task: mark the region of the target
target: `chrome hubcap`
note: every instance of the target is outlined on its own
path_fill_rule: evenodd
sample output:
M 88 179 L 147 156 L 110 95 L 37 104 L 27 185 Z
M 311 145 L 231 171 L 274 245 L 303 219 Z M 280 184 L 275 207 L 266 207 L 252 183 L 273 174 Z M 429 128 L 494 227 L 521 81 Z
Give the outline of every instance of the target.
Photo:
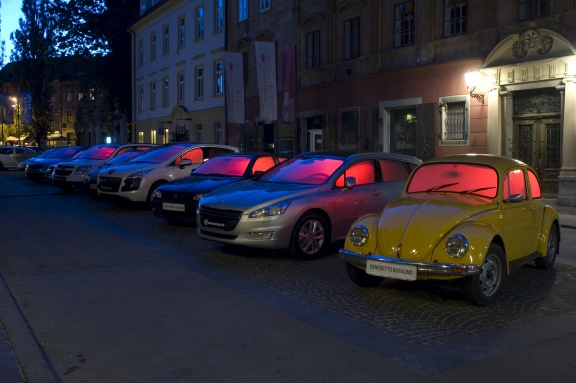
M 325 238 L 323 225 L 319 221 L 311 220 L 304 223 L 300 229 L 298 237 L 299 239 L 299 247 L 304 253 L 312 255 L 318 253 L 322 247 L 324 243 Z

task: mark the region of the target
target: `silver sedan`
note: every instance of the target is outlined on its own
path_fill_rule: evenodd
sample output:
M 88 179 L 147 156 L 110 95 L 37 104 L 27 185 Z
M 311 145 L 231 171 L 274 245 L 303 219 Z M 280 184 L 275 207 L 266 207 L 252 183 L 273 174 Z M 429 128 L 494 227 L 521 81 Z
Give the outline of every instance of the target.
M 292 256 L 302 259 L 311 259 L 321 256 L 330 243 L 344 239 L 350 226 L 358 217 L 370 213 L 379 212 L 391 201 L 399 196 L 412 170 L 421 164 L 421 160 L 405 155 L 382 153 L 364 153 L 352 154 L 312 152 L 299 155 L 280 164 L 255 179 L 235 183 L 215 190 L 200 200 L 197 217 L 197 231 L 200 238 L 227 244 L 269 249 L 289 249 Z

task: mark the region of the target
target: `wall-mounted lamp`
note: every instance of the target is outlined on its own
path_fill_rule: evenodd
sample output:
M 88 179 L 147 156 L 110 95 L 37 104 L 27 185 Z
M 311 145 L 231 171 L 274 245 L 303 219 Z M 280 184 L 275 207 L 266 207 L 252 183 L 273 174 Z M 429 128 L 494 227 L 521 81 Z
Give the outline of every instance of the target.
M 471 70 L 471 71 L 466 73 L 465 76 L 467 87 L 470 92 L 470 96 L 474 98 L 483 104 L 484 104 L 484 94 L 474 93 L 474 91 L 478 85 L 480 80 L 480 72 L 478 71 Z

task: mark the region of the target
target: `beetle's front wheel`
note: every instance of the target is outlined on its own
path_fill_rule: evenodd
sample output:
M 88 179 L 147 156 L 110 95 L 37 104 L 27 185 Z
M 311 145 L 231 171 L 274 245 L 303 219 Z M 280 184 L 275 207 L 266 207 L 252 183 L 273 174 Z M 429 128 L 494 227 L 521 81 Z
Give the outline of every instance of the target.
M 498 244 L 492 244 L 489 248 L 486 256 L 481 266 L 479 274 L 467 277 L 465 281 L 464 291 L 468 299 L 477 306 L 485 306 L 495 302 L 501 294 L 506 284 L 507 280 L 506 258 L 503 250 Z

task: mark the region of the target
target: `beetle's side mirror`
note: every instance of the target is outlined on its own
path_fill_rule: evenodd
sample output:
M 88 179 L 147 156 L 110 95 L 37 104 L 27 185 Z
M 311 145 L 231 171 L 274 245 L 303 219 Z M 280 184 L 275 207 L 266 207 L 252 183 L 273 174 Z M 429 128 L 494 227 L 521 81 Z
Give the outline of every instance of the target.
M 509 200 L 512 203 L 516 203 L 524 201 L 524 198 L 522 194 L 512 194 L 514 195 L 510 195 Z

